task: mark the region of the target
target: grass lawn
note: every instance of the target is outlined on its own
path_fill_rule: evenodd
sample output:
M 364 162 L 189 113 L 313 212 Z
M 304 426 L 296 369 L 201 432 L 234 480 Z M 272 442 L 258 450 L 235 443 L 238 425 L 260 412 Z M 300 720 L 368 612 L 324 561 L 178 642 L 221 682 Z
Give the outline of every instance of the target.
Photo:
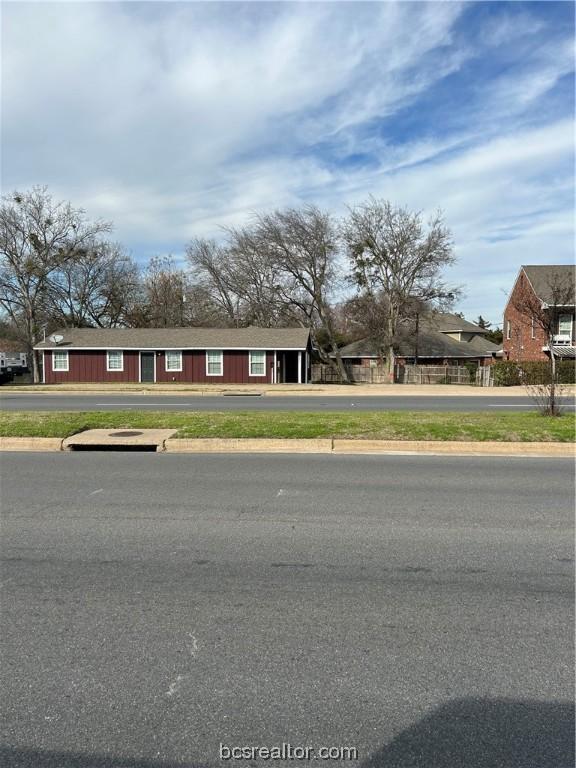
M 128 428 L 173 428 L 178 430 L 176 437 L 187 438 L 340 438 L 402 440 L 481 441 L 539 441 L 574 442 L 576 420 L 574 414 L 567 414 L 559 418 L 544 417 L 537 413 L 517 413 L 495 414 L 482 412 L 466 413 L 434 412 L 327 412 L 317 413 L 295 412 L 165 412 L 139 411 L 88 412 L 3 412 L 0 421 L 0 436 L 66 437 L 86 429 L 97 428 L 115 429 Z

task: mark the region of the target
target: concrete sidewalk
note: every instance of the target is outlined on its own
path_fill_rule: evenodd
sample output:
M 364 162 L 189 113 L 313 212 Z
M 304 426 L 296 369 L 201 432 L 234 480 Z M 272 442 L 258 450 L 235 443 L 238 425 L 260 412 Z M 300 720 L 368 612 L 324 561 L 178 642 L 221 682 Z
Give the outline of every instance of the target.
M 479 387 L 464 385 L 411 385 L 393 384 L 319 385 L 315 384 L 303 385 L 294 384 L 260 385 L 225 385 L 163 384 L 144 385 L 137 384 L 59 384 L 57 385 L 41 385 L 3 386 L 0 390 L 0 396 L 4 393 L 17 394 L 70 395 L 130 393 L 134 395 L 211 396 L 237 395 L 246 394 L 272 396 L 336 396 L 341 397 L 392 396 L 467 397 L 523 397 L 528 396 L 523 386 L 505 387 Z M 576 385 L 564 385 L 563 392 L 568 396 L 576 394 Z

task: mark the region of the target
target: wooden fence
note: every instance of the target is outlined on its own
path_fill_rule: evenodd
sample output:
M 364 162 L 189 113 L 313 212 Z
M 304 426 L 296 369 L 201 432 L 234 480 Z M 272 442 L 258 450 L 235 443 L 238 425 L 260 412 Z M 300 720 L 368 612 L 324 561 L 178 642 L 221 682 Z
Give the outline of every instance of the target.
M 398 365 L 395 369 L 395 379 L 396 383 L 417 384 L 442 384 L 492 386 L 491 372 L 489 367 L 483 368 L 479 366 L 476 370 L 463 366 L 442 365 L 438 366 L 428 365 Z
M 344 365 L 351 381 L 358 383 L 389 383 L 389 377 L 386 369 L 381 366 L 374 367 L 357 365 Z M 324 364 L 313 364 L 311 367 L 311 382 L 324 384 L 329 383 L 344 383 L 338 371 L 331 366 Z
M 492 366 L 478 367 L 475 371 L 465 366 L 395 365 L 394 382 L 406 384 L 449 384 L 460 385 L 493 386 Z M 376 366 L 344 365 L 352 382 L 356 383 L 379 384 L 390 383 L 390 378 L 385 367 Z M 334 384 L 344 383 L 338 371 L 331 366 L 324 364 L 312 364 L 311 369 L 311 383 Z

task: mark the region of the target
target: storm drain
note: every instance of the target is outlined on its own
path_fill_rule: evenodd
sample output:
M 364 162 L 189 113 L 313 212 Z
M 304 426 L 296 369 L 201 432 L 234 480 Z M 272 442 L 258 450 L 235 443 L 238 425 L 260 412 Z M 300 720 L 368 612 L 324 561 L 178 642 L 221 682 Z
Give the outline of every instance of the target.
M 94 429 L 82 432 L 70 437 L 63 441 L 63 449 L 69 451 L 111 451 L 134 452 L 157 452 L 165 450 L 165 441 L 174 435 L 177 430 L 157 429 L 133 430 L 118 430 Z
M 66 447 L 66 450 L 76 452 L 86 451 L 99 452 L 156 452 L 164 449 L 154 445 L 141 444 L 133 445 L 128 445 L 118 443 L 114 444 L 93 444 L 89 445 L 83 444 L 74 444 Z
M 223 397 L 262 397 L 263 393 L 259 392 L 223 392 Z

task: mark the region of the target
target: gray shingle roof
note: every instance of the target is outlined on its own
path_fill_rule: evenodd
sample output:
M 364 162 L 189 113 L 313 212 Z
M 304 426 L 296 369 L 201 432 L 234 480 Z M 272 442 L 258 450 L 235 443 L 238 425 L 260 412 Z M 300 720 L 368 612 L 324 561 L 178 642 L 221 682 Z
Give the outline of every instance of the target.
M 459 331 L 470 332 L 480 334 L 486 334 L 488 330 L 462 318 L 458 315 L 451 313 L 438 313 L 433 316 L 435 320 L 435 324 L 438 330 L 446 332 L 451 331 Z
M 249 327 L 229 329 L 207 328 L 149 328 L 127 329 L 64 329 L 54 332 L 64 337 L 62 341 L 56 344 L 48 339 L 36 345 L 37 349 L 63 348 L 108 349 L 150 349 L 154 350 L 173 349 L 203 349 L 207 348 L 220 349 L 306 349 L 309 337 L 309 330 L 305 328 L 267 328 Z
M 485 330 L 454 315 L 440 313 L 427 317 L 421 317 L 418 334 L 418 356 L 422 358 L 477 358 L 483 356 L 489 357 L 500 349 L 499 345 L 494 344 L 483 337 Z M 342 357 L 379 357 L 378 344 L 374 339 L 364 339 L 345 346 L 340 350 Z M 399 356 L 414 357 L 416 341 L 414 325 L 405 326 L 403 338 L 395 346 L 396 352 Z M 476 331 L 477 335 L 469 341 L 459 341 L 448 336 L 445 332 L 458 330 Z M 459 321 L 459 328 L 453 327 L 453 317 Z
M 558 303 L 553 294 L 553 286 L 562 286 L 561 293 L 568 292 L 568 300 L 567 305 L 571 306 L 576 304 L 576 270 L 574 266 L 570 265 L 524 265 L 522 267 L 532 286 L 537 296 L 544 302 L 550 304 L 554 304 Z

